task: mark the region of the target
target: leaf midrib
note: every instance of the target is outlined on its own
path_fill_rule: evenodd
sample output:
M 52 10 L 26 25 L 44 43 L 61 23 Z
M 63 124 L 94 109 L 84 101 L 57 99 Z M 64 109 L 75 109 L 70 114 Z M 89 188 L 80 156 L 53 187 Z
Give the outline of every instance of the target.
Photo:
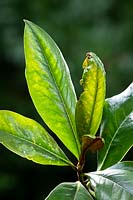
M 92 126 L 92 122 L 94 113 L 96 100 L 97 98 L 97 94 L 98 82 L 97 77 L 96 79 L 96 87 L 94 95 L 94 99 L 92 107 L 92 110 L 90 118 L 89 131 L 89 133 Z M 98 76 L 98 70 L 96 65 L 96 77 Z
M 75 192 L 74 199 L 72 200 L 76 200 L 77 194 L 80 188 L 80 183 L 77 183 L 76 191 Z

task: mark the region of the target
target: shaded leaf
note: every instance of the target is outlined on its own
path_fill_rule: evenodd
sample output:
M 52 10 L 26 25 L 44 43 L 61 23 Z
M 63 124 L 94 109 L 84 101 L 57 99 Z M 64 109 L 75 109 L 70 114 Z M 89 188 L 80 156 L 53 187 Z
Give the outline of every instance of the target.
M 33 120 L 25 117 L 19 114 L 9 111 L 0 110 L 0 142 L 10 150 L 19 155 L 23 157 L 33 161 L 40 164 L 55 165 L 73 165 L 68 159 L 53 139 L 40 124 Z
M 75 120 L 76 120 L 77 131 L 80 137 L 80 138 L 84 135 L 89 135 L 94 136 L 96 133 L 100 124 L 102 115 L 104 102 L 105 96 L 105 74 L 104 67 L 102 63 L 98 57 L 93 53 L 88 53 L 86 58 L 84 62 L 83 63 L 83 67 L 84 69 L 82 79 L 80 82 L 83 88 L 83 92 L 81 94 L 76 106 Z
M 29 90 L 34 104 L 38 112 L 44 121 L 47 125 L 60 139 L 69 150 L 78 158 L 80 153 L 80 146 L 79 141 L 76 130 L 75 121 L 75 115 L 76 97 L 73 85 L 71 79 L 68 67 L 59 49 L 55 43 L 49 35 L 44 31 L 36 25 L 26 20 L 24 36 L 24 44 L 26 63 L 26 77 Z
M 93 188 L 95 188 L 96 194 L 96 199 L 99 200 L 119 200 L 117 199 L 124 200 L 132 200 L 133 198 L 133 162 L 121 162 L 123 163 L 119 163 L 103 171 L 100 171 L 89 173 L 88 174 L 89 177 Z
M 98 169 L 104 169 L 116 163 L 122 159 L 131 147 L 133 144 L 133 82 L 127 89 L 120 94 L 108 99 L 106 99 L 103 116 L 100 134 L 100 136 L 104 138 L 105 142 L 105 144 L 103 148 L 99 151 L 98 156 Z
M 86 189 L 84 187 L 78 180 L 77 182 L 69 183 L 65 182 L 67 183 L 62 183 L 57 186 L 49 195 L 45 200 L 93 200 L 93 199 Z

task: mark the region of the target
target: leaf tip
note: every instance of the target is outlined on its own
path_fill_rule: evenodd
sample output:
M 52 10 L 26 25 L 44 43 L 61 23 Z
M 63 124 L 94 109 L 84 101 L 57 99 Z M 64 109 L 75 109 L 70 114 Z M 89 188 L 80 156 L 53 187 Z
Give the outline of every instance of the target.
M 30 21 L 26 19 L 23 19 L 23 21 L 25 24 L 30 23 Z
M 32 22 L 26 19 L 23 19 L 23 22 L 25 23 L 25 27 L 27 24 L 29 26 L 33 24 Z

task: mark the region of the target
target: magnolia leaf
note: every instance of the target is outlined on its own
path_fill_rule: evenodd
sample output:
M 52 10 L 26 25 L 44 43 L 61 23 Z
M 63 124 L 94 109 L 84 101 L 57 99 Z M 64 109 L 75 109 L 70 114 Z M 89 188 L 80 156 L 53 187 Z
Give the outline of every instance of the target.
M 84 69 L 82 79 L 80 82 L 83 88 L 83 92 L 81 94 L 76 106 L 75 120 L 76 120 L 77 131 L 81 139 L 82 135 L 86 135 L 95 136 L 100 124 L 102 116 L 103 108 L 105 97 L 105 74 L 104 67 L 102 63 L 98 57 L 93 53 L 88 53 L 86 58 L 84 62 L 83 63 L 83 67 Z
M 45 200 L 93 200 L 93 199 L 89 193 L 79 181 L 71 183 L 69 183 L 65 182 L 67 183 L 62 183 L 57 186 L 49 195 Z
M 121 162 L 123 163 L 119 163 L 111 167 L 106 169 L 106 170 L 88 173 L 87 175 L 89 178 L 91 183 L 91 187 L 94 188 L 94 189 L 96 193 L 96 199 L 99 200 L 119 200 L 117 199 L 124 200 L 132 200 L 133 198 L 133 162 Z
M 19 155 L 23 157 L 33 161 L 40 164 L 53 165 L 60 165 L 64 166 L 69 165 L 73 165 L 68 159 L 60 148 L 50 135 L 47 132 L 40 124 L 33 120 L 25 117 L 19 114 L 15 113 L 11 111 L 1 110 L 0 113 L 0 143 L 1 143 L 10 150 Z
M 26 77 L 29 90 L 31 96 L 34 104 L 38 112 L 44 121 L 47 125 L 60 139 L 69 150 L 78 158 L 80 153 L 80 145 L 78 136 L 76 131 L 75 118 L 76 97 L 73 85 L 71 79 L 68 67 L 64 59 L 62 54 L 57 46 L 50 36 L 46 32 L 36 25 L 31 22 L 26 20 L 25 22 L 24 41 L 24 46 L 26 62 Z
M 105 142 L 105 144 L 103 148 L 99 151 L 98 156 L 98 170 L 103 169 L 105 169 L 118 162 L 122 160 L 122 159 L 131 147 L 133 144 L 133 82 L 127 89 L 120 94 L 108 99 L 106 99 L 101 127 L 100 136 L 104 138 Z

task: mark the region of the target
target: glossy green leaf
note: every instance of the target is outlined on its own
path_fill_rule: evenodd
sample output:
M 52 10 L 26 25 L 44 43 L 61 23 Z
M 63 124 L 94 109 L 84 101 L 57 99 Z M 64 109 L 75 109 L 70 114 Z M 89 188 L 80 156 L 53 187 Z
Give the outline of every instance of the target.
M 40 164 L 55 165 L 61 165 L 63 166 L 68 165 L 72 165 L 72 164 L 65 155 L 54 140 L 53 139 L 40 124 L 33 120 L 25 117 L 19 114 L 9 111 L 0 110 L 0 142 L 10 150 L 19 155 L 23 157 L 33 161 Z
M 131 147 L 133 144 L 133 82 L 127 89 L 120 94 L 106 100 L 106 102 L 104 108 L 103 118 L 101 127 L 101 131 L 100 135 L 104 138 L 105 142 L 105 144 L 103 148 L 99 151 L 98 158 L 98 169 L 104 169 L 116 163 L 122 159 Z
M 93 199 L 86 189 L 84 187 L 78 180 L 77 182 L 69 183 L 62 183 L 57 186 L 49 195 L 45 200 L 93 200 Z
M 81 138 L 84 134 L 85 135 L 95 136 L 96 133 L 100 124 L 102 116 L 103 108 L 105 97 L 105 74 L 104 67 L 102 63 L 98 57 L 93 53 L 88 53 L 86 58 L 83 64 L 83 68 L 84 68 L 82 79 L 80 82 L 83 87 L 83 91 L 80 96 L 78 103 L 77 101 L 75 117 L 76 121 L 77 131 Z
M 26 63 L 26 77 L 28 85 L 29 90 L 34 104 L 38 112 L 44 121 L 48 126 L 60 139 L 69 150 L 78 158 L 80 153 L 80 146 L 79 141 L 76 130 L 75 119 L 75 115 L 76 97 L 73 85 L 71 79 L 68 67 L 59 49 L 55 43 L 49 35 L 44 31 L 36 25 L 29 21 L 25 21 L 24 44 Z
M 96 193 L 96 199 L 99 200 L 132 200 L 133 198 L 133 162 L 121 162 L 123 163 L 119 163 L 105 170 L 89 173 L 88 174 L 89 177 L 93 188 L 95 189 Z

